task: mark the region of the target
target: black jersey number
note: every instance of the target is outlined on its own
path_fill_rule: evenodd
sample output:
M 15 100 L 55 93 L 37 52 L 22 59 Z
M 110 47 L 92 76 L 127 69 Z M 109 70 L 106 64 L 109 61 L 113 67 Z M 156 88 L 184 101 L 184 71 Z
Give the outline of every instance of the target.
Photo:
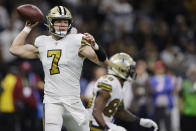
M 48 50 L 47 57 L 53 57 L 53 59 L 50 70 L 50 75 L 59 74 L 60 72 L 58 65 L 61 55 L 61 50 L 60 49 L 58 50 Z

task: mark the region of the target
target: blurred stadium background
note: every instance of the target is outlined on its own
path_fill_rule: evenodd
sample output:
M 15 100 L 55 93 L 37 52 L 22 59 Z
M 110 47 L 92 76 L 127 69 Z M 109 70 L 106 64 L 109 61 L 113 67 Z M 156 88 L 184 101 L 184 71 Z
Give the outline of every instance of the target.
M 126 108 L 141 117 L 148 117 L 160 121 L 160 131 L 181 131 L 196 130 L 196 44 L 196 0 L 0 0 L 0 79 L 1 83 L 0 90 L 0 131 L 42 131 L 42 112 L 43 82 L 44 76 L 41 64 L 39 60 L 26 60 L 17 58 L 11 55 L 8 50 L 12 41 L 24 26 L 24 23 L 18 15 L 16 11 L 16 7 L 23 4 L 34 4 L 40 8 L 46 16 L 51 7 L 55 5 L 64 5 L 71 11 L 73 18 L 73 24 L 77 29 L 81 33 L 89 32 L 95 37 L 97 42 L 106 50 L 108 57 L 118 52 L 125 52 L 131 55 L 138 64 L 137 70 L 138 74 L 138 78 L 134 83 L 131 88 L 126 91 L 125 104 Z M 95 68 L 96 66 L 92 63 L 86 60 L 81 79 L 81 96 L 84 101 L 89 98 L 85 94 L 85 90 L 90 82 L 96 78 Z M 161 74 L 167 74 L 172 80 L 172 90 L 160 89 L 164 91 L 161 95 L 155 92 L 149 92 L 149 88 L 152 88 L 153 82 L 152 78 Z M 48 34 L 47 28 L 44 24 L 40 24 L 37 28 L 33 30 L 28 38 L 27 43 L 33 43 L 36 37 L 41 34 Z M 150 131 L 132 123 L 132 124 L 117 120 L 115 121 L 125 127 L 130 131 Z M 160 98 L 158 105 L 154 104 L 153 99 Z M 26 81 L 20 79 L 24 76 L 29 77 Z M 167 83 L 162 82 L 166 85 L 162 88 L 167 88 Z M 172 97 L 169 100 L 162 97 Z M 31 87 L 30 90 L 24 87 Z

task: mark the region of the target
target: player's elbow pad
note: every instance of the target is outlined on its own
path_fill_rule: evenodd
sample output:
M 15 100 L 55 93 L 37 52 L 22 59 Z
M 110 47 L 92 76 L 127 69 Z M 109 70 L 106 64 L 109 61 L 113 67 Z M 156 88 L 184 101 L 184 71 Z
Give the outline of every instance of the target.
M 105 52 L 102 48 L 102 46 L 101 48 L 100 45 L 98 50 L 94 50 L 99 60 L 99 61 L 104 62 L 105 61 L 107 57 Z

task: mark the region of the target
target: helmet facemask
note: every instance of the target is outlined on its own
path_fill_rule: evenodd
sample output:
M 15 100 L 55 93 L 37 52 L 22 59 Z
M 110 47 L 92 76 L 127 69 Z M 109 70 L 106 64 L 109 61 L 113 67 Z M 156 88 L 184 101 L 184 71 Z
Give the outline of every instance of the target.
M 137 76 L 136 70 L 136 66 L 135 65 L 131 65 L 127 76 L 127 80 L 135 80 Z

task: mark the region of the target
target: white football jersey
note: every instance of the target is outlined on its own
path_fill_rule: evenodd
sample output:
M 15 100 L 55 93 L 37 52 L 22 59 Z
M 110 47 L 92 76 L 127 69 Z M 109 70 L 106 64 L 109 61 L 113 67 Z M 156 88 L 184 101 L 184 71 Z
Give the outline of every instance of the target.
M 81 47 L 82 35 L 83 34 L 70 34 L 65 37 L 59 40 L 56 40 L 51 37 L 53 36 L 45 36 L 43 35 L 36 38 L 35 42 L 35 46 L 39 49 L 40 59 L 42 63 L 45 75 L 44 103 L 53 103 L 60 98 L 65 99 L 80 98 L 80 84 L 79 82 L 84 59 L 78 55 L 79 48 Z
M 88 104 L 89 112 L 92 114 L 92 113 L 94 106 L 95 102 L 95 98 L 100 90 L 104 90 L 109 92 L 111 96 L 107 103 L 102 114 L 105 121 L 108 122 L 112 122 L 114 116 L 119 106 L 123 99 L 123 90 L 119 80 L 113 75 L 106 75 L 101 77 L 100 77 L 97 81 L 93 90 L 93 95 Z M 98 126 L 98 124 L 95 119 L 94 119 L 92 115 L 90 118 L 93 125 Z

